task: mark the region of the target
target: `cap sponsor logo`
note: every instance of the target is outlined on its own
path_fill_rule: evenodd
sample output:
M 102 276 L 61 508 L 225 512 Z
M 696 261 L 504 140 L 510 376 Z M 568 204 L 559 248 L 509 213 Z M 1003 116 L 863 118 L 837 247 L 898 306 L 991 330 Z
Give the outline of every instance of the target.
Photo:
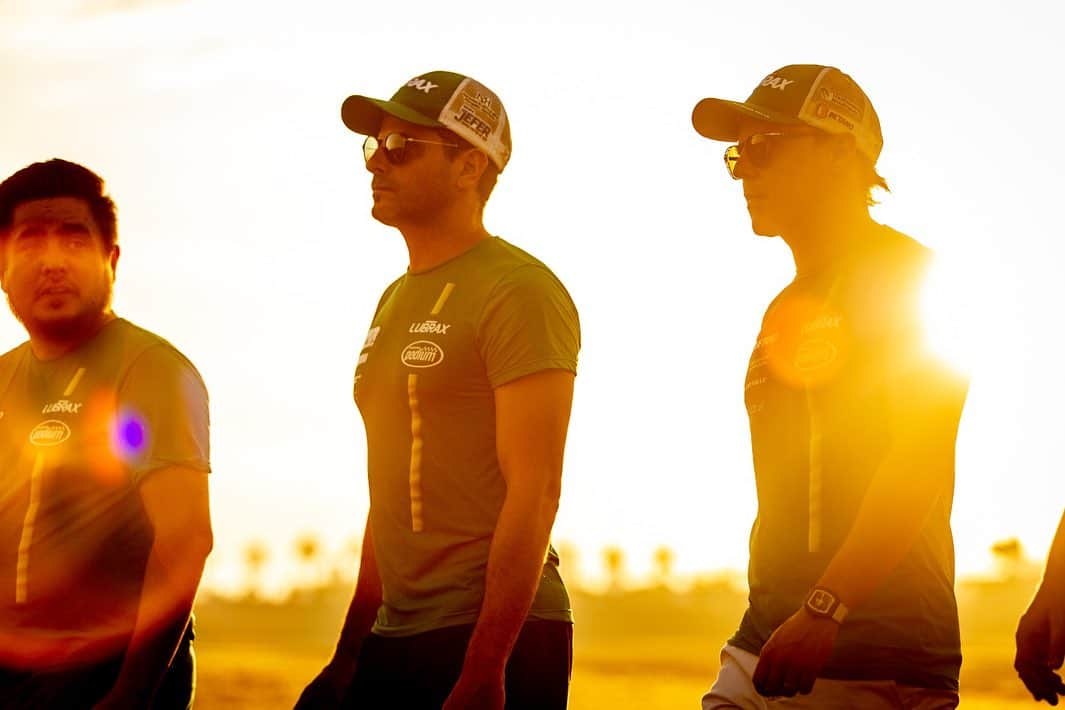
M 428 94 L 434 89 L 440 86 L 421 78 L 416 78 L 409 81 L 405 86 L 409 88 L 414 88 L 427 94 Z
M 29 436 L 29 440 L 32 445 L 39 447 L 46 447 L 55 446 L 64 442 L 70 437 L 71 431 L 67 424 L 59 420 L 52 419 L 41 422 L 32 430 Z
M 855 130 L 855 124 L 851 121 L 824 103 L 819 102 L 816 106 L 815 111 L 816 117 L 822 120 L 831 120 L 835 121 L 851 131 Z
M 863 110 L 861 103 L 853 100 L 841 92 L 833 90 L 827 87 L 821 87 L 819 90 L 820 95 L 823 100 L 834 104 L 840 108 L 848 111 L 858 117 L 862 116 Z
M 449 107 L 452 120 L 467 127 L 483 140 L 488 141 L 492 135 L 498 131 L 502 125 L 501 109 L 495 97 L 473 80 L 466 80 L 453 99 Z
M 401 353 L 401 362 L 408 367 L 419 368 L 427 368 L 436 366 L 442 362 L 444 355 L 442 348 L 434 342 L 425 340 L 411 342 Z
M 769 74 L 760 84 L 761 87 L 769 87 L 783 91 L 788 85 L 792 84 L 796 80 L 790 80 L 774 76 Z

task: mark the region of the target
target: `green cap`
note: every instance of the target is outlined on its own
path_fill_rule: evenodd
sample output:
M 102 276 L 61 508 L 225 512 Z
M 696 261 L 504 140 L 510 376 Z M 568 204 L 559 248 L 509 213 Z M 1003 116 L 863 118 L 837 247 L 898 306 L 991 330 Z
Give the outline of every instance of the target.
M 432 71 L 413 78 L 404 84 L 388 101 L 357 95 L 349 96 L 343 103 L 341 113 L 343 121 L 350 130 L 363 135 L 377 135 L 384 113 L 417 125 L 447 128 L 480 150 L 484 151 L 502 173 L 511 153 L 510 125 L 505 109 L 496 94 L 472 78 L 448 71 Z
M 764 78 L 745 102 L 711 98 L 702 99 L 693 109 L 692 122 L 697 132 L 708 138 L 726 141 L 737 140 L 742 118 L 752 118 L 779 124 L 805 124 L 829 133 L 853 135 L 858 149 L 875 164 L 884 144 L 878 117 L 868 97 L 851 77 L 834 67 L 818 65 L 790 65 L 781 68 Z

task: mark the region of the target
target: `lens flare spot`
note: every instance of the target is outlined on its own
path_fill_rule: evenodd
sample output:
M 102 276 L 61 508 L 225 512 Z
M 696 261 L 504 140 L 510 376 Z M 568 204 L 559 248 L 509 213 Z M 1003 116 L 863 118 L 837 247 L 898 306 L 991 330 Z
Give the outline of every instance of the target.
M 773 374 L 792 387 L 815 387 L 831 382 L 848 358 L 850 351 L 850 335 L 843 314 L 825 302 L 810 298 L 799 297 L 790 299 L 776 305 L 767 316 L 763 327 L 764 341 L 762 345 L 767 363 Z
M 144 432 L 142 424 L 132 418 L 123 425 L 122 435 L 124 443 L 129 447 L 138 451 L 142 446 L 144 441 Z
M 138 458 L 145 449 L 148 437 L 147 427 L 142 417 L 133 412 L 125 411 L 119 413 L 114 424 L 113 435 L 114 450 L 118 457 L 127 462 Z

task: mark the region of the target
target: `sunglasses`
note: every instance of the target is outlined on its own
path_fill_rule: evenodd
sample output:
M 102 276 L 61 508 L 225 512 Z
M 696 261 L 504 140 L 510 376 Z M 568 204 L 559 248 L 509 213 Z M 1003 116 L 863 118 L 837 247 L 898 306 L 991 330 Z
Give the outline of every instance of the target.
M 384 155 L 392 165 L 402 165 L 406 159 L 406 145 L 413 143 L 438 145 L 457 148 L 459 144 L 411 138 L 396 132 L 388 134 L 380 139 L 373 136 L 367 136 L 363 144 L 364 159 L 367 164 L 380 149 L 384 149 Z
M 730 176 L 737 181 L 742 178 L 736 174 L 736 168 L 741 156 L 751 167 L 762 168 L 767 165 L 770 157 L 773 139 L 785 136 L 780 132 L 768 132 L 766 133 L 754 134 L 737 143 L 726 148 L 723 156 L 726 168 Z

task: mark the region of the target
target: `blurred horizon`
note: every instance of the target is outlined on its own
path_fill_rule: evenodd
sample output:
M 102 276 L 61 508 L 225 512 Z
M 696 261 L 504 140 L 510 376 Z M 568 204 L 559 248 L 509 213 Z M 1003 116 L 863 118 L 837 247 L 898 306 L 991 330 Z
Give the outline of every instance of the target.
M 251 541 L 243 547 L 241 561 L 229 559 L 226 569 L 220 569 L 218 562 L 210 559 L 200 588 L 209 595 L 232 599 L 251 598 L 278 603 L 312 589 L 332 586 L 353 587 L 357 575 L 361 541 L 353 538 L 341 547 L 328 547 L 318 535 L 307 533 L 292 540 L 288 546 L 275 550 L 262 541 Z M 746 594 L 746 570 L 737 568 L 677 570 L 675 550 L 666 545 L 657 546 L 646 559 L 632 557 L 623 547 L 609 546 L 589 551 L 564 540 L 555 544 L 560 560 L 560 571 L 567 587 L 587 593 L 634 591 L 655 587 L 665 587 L 681 594 L 704 584 L 726 584 Z M 987 551 L 987 564 L 984 570 L 963 572 L 956 576 L 956 584 L 977 583 L 1009 583 L 1030 584 L 1032 593 L 1042 576 L 1045 560 L 1031 556 L 1016 537 L 997 541 Z

